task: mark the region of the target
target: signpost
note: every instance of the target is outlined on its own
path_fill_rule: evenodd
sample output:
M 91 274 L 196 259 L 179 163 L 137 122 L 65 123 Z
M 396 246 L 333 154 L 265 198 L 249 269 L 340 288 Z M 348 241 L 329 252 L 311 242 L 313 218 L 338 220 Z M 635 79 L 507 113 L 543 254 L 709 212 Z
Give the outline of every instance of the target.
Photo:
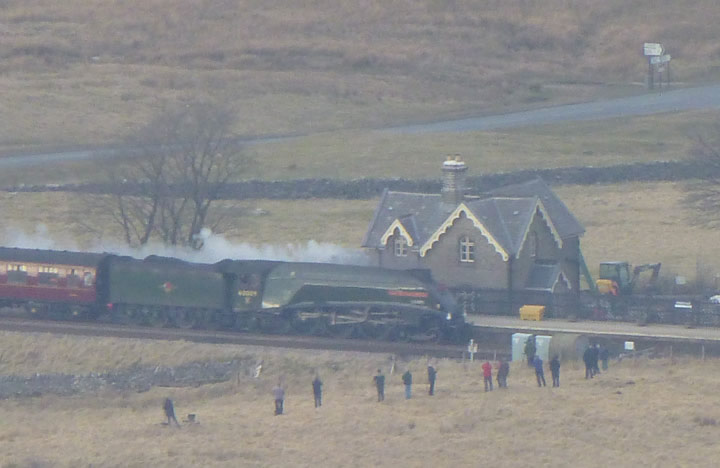
M 668 73 L 667 76 L 668 84 L 669 82 L 669 64 L 671 57 L 668 53 L 664 55 L 664 46 L 660 43 L 649 43 L 645 42 L 643 46 L 643 55 L 648 57 L 648 89 L 654 89 L 654 76 L 656 71 L 662 75 L 665 68 L 663 65 L 667 64 Z M 660 76 L 660 85 L 662 85 L 662 76 Z
M 659 56 L 663 54 L 663 48 L 662 44 L 658 43 L 644 43 L 644 56 Z
M 473 362 L 474 360 L 474 354 L 477 353 L 478 349 L 478 345 L 474 341 L 474 339 L 470 339 L 467 349 L 468 352 L 470 357 L 470 361 Z
M 655 65 L 667 63 L 670 61 L 671 57 L 669 54 L 665 54 L 667 55 L 655 56 L 650 57 L 650 60 L 651 64 Z

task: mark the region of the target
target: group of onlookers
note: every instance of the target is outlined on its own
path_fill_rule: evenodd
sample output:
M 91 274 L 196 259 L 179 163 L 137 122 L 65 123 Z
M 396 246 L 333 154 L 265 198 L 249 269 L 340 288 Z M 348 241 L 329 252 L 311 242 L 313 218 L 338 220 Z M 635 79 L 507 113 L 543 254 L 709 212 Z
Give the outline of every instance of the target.
M 585 376 L 588 380 L 601 372 L 597 363 L 601 362 L 603 370 L 608 370 L 609 350 L 596 344 L 587 348 L 583 355 L 586 371 Z M 529 367 L 534 367 L 538 387 L 546 386 L 543 361 L 536 351 L 534 336 L 529 336 L 524 349 Z M 509 363 L 501 358 L 496 365 L 496 376 L 498 388 L 507 388 L 507 380 L 510 368 Z M 284 410 L 285 389 L 281 381 L 272 389 L 275 405 L 275 415 L 282 415 Z M 493 391 L 493 366 L 488 360 L 481 365 L 485 392 Z M 552 387 L 560 387 L 560 361 L 558 355 L 554 355 L 549 364 L 549 368 L 552 376 Z M 382 402 L 385 398 L 385 376 L 379 368 L 373 379 L 377 392 L 377 401 Z M 317 373 L 312 382 L 315 408 L 322 406 L 322 392 L 323 382 Z M 410 400 L 413 380 L 412 374 L 408 368 L 401 377 L 405 390 L 405 398 Z M 432 365 L 428 364 L 427 373 L 429 388 L 428 392 L 430 396 L 434 396 L 437 371 Z M 177 426 L 172 399 L 166 399 L 164 403 L 164 410 L 169 423 L 174 422 Z

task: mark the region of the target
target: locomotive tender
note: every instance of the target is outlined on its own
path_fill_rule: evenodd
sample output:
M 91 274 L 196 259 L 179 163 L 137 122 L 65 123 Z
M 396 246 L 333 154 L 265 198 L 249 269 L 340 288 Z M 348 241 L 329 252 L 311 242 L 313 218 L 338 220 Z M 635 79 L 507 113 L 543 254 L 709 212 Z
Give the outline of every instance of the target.
M 107 254 L 11 248 L 0 248 L 0 307 L 13 311 L 58 318 L 78 317 L 144 325 L 230 329 L 278 333 L 287 333 L 396 340 L 461 340 L 466 330 L 463 314 L 459 312 L 451 294 L 433 282 L 427 271 L 402 271 L 350 265 L 252 260 L 224 260 L 214 264 L 192 263 L 173 258 L 152 256 L 143 259 Z

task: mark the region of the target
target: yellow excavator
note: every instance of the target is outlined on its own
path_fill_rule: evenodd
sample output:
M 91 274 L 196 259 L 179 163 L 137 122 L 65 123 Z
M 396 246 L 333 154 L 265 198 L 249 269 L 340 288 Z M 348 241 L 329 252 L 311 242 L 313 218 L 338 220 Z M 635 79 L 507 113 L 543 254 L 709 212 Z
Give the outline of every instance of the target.
M 647 264 L 639 265 L 632 268 L 628 262 L 617 261 L 613 262 L 604 262 L 600 263 L 599 272 L 599 278 L 596 282 L 597 291 L 602 294 L 608 294 L 616 296 L 621 296 L 630 295 L 638 289 L 639 279 L 642 272 L 651 271 L 651 276 L 643 285 L 644 289 L 648 291 L 653 289 L 658 279 L 661 263 Z

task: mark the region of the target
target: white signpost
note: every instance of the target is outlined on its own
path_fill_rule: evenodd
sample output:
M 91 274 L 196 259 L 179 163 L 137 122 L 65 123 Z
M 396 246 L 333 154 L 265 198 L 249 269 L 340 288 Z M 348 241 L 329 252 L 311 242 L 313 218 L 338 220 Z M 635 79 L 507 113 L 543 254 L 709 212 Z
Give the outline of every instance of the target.
M 666 55 L 656 56 L 654 56 L 650 57 L 650 63 L 654 65 L 657 65 L 666 63 L 670 62 L 671 58 L 671 55 L 667 54 Z
M 661 43 L 650 43 L 646 42 L 643 46 L 643 54 L 648 57 L 648 89 L 654 89 L 654 79 L 655 71 L 661 74 L 665 69 L 661 70 L 662 66 L 670 61 L 670 55 L 663 55 L 664 49 Z M 660 80 L 660 85 L 662 82 L 662 74 Z M 669 80 L 669 72 L 668 74 L 668 82 Z
M 470 358 L 470 361 L 473 362 L 475 353 L 477 353 L 478 349 L 478 345 L 474 341 L 474 339 L 470 339 L 467 350 L 469 354 Z
M 662 44 L 658 43 L 644 43 L 644 56 L 661 56 L 664 50 Z

